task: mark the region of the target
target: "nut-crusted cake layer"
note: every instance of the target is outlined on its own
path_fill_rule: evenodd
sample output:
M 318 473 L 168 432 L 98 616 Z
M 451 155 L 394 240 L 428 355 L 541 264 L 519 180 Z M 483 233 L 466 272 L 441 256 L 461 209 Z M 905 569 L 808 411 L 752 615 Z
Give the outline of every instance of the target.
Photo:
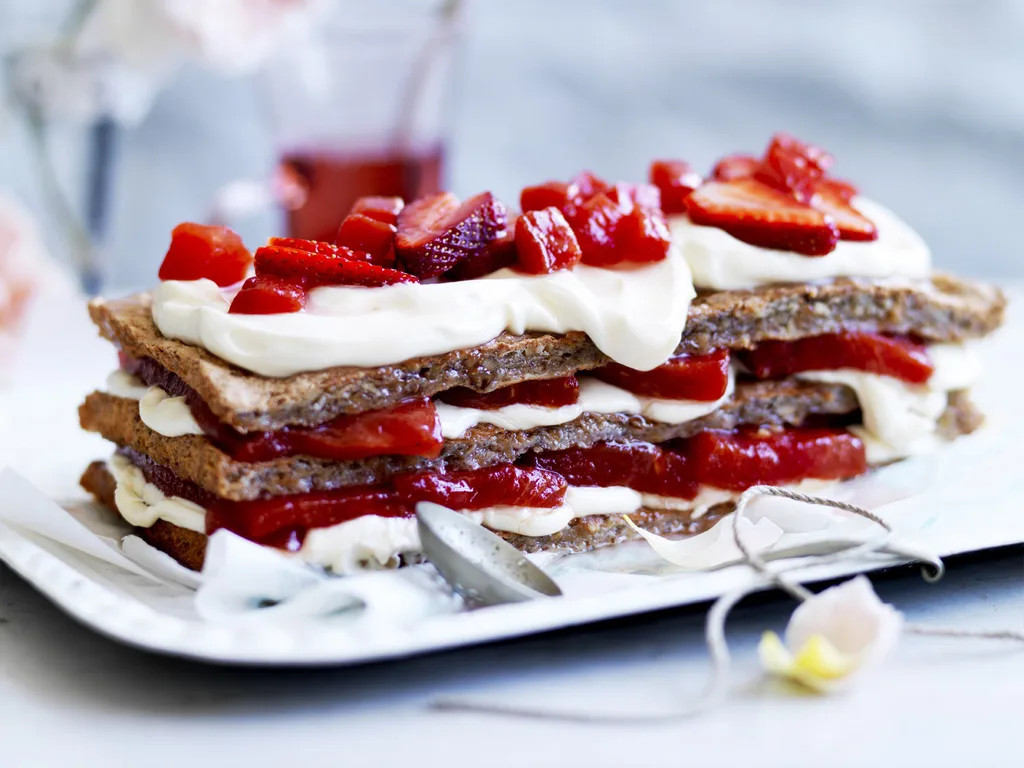
M 730 429 L 742 424 L 801 424 L 809 414 L 847 414 L 859 408 L 855 393 L 843 385 L 789 381 L 740 382 L 731 400 L 713 413 L 679 426 L 654 422 L 634 414 L 586 414 L 566 424 L 523 431 L 507 431 L 491 425 L 478 425 L 459 438 L 446 440 L 441 458 L 434 460 L 411 457 L 378 457 L 360 461 L 340 462 L 303 457 L 289 457 L 253 464 L 235 461 L 202 436 L 165 437 L 148 428 L 139 418 L 137 401 L 97 392 L 90 395 L 80 409 L 81 426 L 123 446 L 128 446 L 171 468 L 176 474 L 221 497 L 245 501 L 259 496 L 295 494 L 383 481 L 392 474 L 420 469 L 473 469 L 498 463 L 509 463 L 530 450 L 556 450 L 614 440 L 637 440 L 659 442 L 678 437 L 687 437 L 706 429 Z
M 638 534 L 631 530 L 620 515 L 592 515 L 571 521 L 565 529 L 551 536 L 531 537 L 505 532 L 496 532 L 518 548 L 526 552 L 555 551 L 582 552 L 638 538 Z M 180 527 L 159 519 L 152 527 L 137 529 L 137 533 L 151 545 L 166 553 L 183 565 L 194 570 L 200 570 L 204 559 L 207 539 L 206 535 Z M 642 509 L 629 515 L 635 523 L 646 530 L 662 535 L 693 535 L 707 529 L 734 507 L 731 503 L 715 505 L 698 519 L 693 521 L 689 510 L 664 510 Z M 110 511 L 117 513 L 114 497 L 115 482 L 105 463 L 97 461 L 89 466 L 81 479 L 82 486 Z
M 557 377 L 600 366 L 609 360 L 582 333 L 503 335 L 479 347 L 410 360 L 400 364 L 366 369 L 342 367 L 278 378 L 263 378 L 238 369 L 199 348 L 162 336 L 152 322 L 149 295 L 143 294 L 127 299 L 91 302 L 89 312 L 103 335 L 133 357 L 151 357 L 195 389 L 221 421 L 243 431 L 275 430 L 288 424 L 316 425 L 343 414 L 388 407 L 408 397 L 427 396 L 458 385 L 485 392 L 522 380 Z M 717 347 L 749 348 L 766 339 L 788 340 L 846 329 L 900 334 L 911 333 L 931 342 L 951 342 L 984 336 L 1002 323 L 1006 298 L 995 288 L 937 274 L 927 281 L 866 281 L 839 279 L 811 284 L 770 286 L 746 291 L 729 291 L 704 294 L 693 301 L 679 350 L 700 353 Z

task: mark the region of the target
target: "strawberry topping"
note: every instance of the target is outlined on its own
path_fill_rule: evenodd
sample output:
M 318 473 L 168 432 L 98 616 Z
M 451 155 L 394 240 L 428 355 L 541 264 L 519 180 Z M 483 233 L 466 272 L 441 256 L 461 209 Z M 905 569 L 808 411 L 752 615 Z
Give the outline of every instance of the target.
M 367 196 L 358 198 L 353 205 L 349 215 L 356 214 L 361 214 L 378 221 L 388 224 L 396 224 L 398 215 L 404 207 L 404 200 L 400 197 Z
M 572 448 L 560 451 L 537 453 L 525 457 L 523 462 L 561 474 L 572 486 L 627 487 L 637 491 L 691 500 L 697 495 L 698 485 L 684 453 L 668 451 L 659 446 L 643 442 L 627 443 L 599 443 L 588 448 Z
M 360 213 L 349 214 L 342 222 L 335 239 L 336 245 L 348 248 L 354 251 L 368 253 L 370 263 L 383 267 L 392 267 L 395 263 L 395 235 L 398 229 L 395 225 L 375 219 Z
M 253 260 L 252 254 L 246 249 L 240 237 L 228 227 L 187 223 L 180 224 L 173 229 L 171 243 L 158 272 L 159 280 L 180 280 L 187 281 L 207 278 L 222 287 L 232 285 L 244 279 Z
M 479 509 L 496 506 L 510 506 L 544 508 L 552 508 L 560 506 L 564 498 L 567 485 L 565 478 L 553 472 L 535 468 L 526 468 L 505 464 L 469 471 L 455 471 L 444 473 L 426 472 L 395 475 L 391 482 L 398 496 L 412 502 L 429 501 L 462 510 Z
M 753 174 L 756 179 L 784 192 L 788 192 L 802 203 L 809 203 L 814 193 L 816 184 L 832 164 L 833 160 L 829 154 L 816 146 L 804 143 L 784 133 L 777 133 L 772 139 L 759 166 Z
M 303 282 L 308 287 L 323 285 L 347 285 L 376 287 L 398 283 L 414 283 L 419 281 L 414 276 L 392 269 L 382 267 L 356 259 L 352 250 L 338 246 L 336 254 L 316 253 L 279 246 L 265 246 L 257 249 L 255 263 L 257 274 L 267 274 Z
M 838 229 L 831 218 L 820 211 L 800 203 L 791 196 L 752 178 L 743 178 L 725 182 L 710 182 L 695 191 L 686 201 L 688 216 L 693 223 L 721 228 L 737 239 L 759 247 L 791 251 L 810 256 L 826 255 L 834 249 L 839 237 Z
M 619 222 L 615 231 L 615 245 L 621 260 L 636 263 L 648 263 L 663 260 L 667 256 L 671 241 L 670 231 L 660 209 L 648 209 L 637 205 Z
M 229 313 L 238 314 L 273 314 L 297 312 L 305 306 L 306 294 L 304 287 L 298 283 L 269 275 L 260 275 L 246 280 L 241 289 L 234 298 L 229 309 Z
M 678 400 L 715 401 L 724 395 L 728 386 L 730 355 L 728 349 L 720 349 L 704 355 L 698 355 L 686 353 L 675 355 L 662 365 L 650 371 L 638 371 L 617 363 L 610 363 L 591 372 L 595 377 L 636 394 L 656 398 Z
M 517 253 L 517 269 L 532 274 L 543 274 L 565 269 L 570 269 L 578 263 L 582 256 L 581 249 L 574 232 L 560 210 L 554 206 L 538 210 L 528 211 L 518 218 L 515 229 L 515 242 Z
M 869 241 L 877 239 L 878 231 L 874 223 L 854 208 L 846 196 L 849 190 L 836 185 L 826 183 L 819 182 L 816 188 L 816 192 L 811 203 L 813 207 L 830 216 L 837 226 L 841 240 L 856 241 Z
M 649 172 L 649 181 L 660 190 L 660 206 L 665 214 L 680 214 L 685 213 L 685 200 L 702 182 L 700 175 L 693 170 L 689 163 L 681 160 L 657 160 L 652 162 Z
M 480 393 L 466 387 L 456 387 L 439 393 L 436 398 L 442 402 L 459 407 L 486 410 L 494 410 L 511 405 L 520 404 L 554 407 L 559 407 L 575 404 L 579 396 L 579 384 L 575 375 L 561 378 L 520 382 L 486 393 Z
M 439 193 L 410 203 L 397 216 L 396 248 L 399 262 L 408 272 L 422 278 L 438 277 L 464 261 L 470 260 L 486 251 L 488 246 L 506 233 L 507 217 L 506 207 L 490 193 L 484 192 L 461 203 L 450 193 Z
M 611 266 L 623 260 L 621 254 L 617 253 L 614 235 L 618 224 L 633 207 L 632 202 L 627 200 L 625 206 L 616 202 L 605 193 L 599 193 L 584 201 L 571 220 L 582 254 L 583 263 L 593 266 Z
M 480 253 L 460 263 L 454 268 L 444 275 L 446 280 L 457 281 L 479 278 L 492 273 L 500 269 L 513 266 L 516 262 L 517 256 L 515 237 L 517 217 L 509 220 L 507 232 L 501 237 L 491 243 Z
M 826 192 L 833 196 L 835 196 L 846 202 L 850 202 L 859 192 L 857 188 L 851 183 L 842 179 L 828 178 L 823 178 L 816 184 L 816 192 L 821 193 Z
M 754 175 L 761 162 L 758 158 L 748 155 L 737 154 L 727 156 L 718 161 L 712 170 L 711 178 L 717 181 L 730 181 L 734 179 L 748 177 Z
M 555 207 L 565 212 L 571 202 L 568 182 L 550 181 L 539 185 L 525 188 L 520 193 L 520 206 L 523 213 L 550 207 Z
M 702 432 L 686 440 L 684 448 L 698 482 L 738 492 L 757 484 L 778 485 L 806 479 L 843 479 L 863 474 L 867 469 L 865 449 L 862 440 L 845 430 L 820 428 L 791 428 L 775 430 L 763 429 L 757 430 L 745 429 L 729 432 L 711 430 Z
M 763 341 L 753 351 L 739 353 L 743 362 L 758 379 L 780 379 L 802 371 L 820 370 L 854 369 L 897 378 L 912 384 L 924 384 L 934 371 L 925 346 L 905 337 L 893 337 L 864 332 L 845 332 L 836 334 L 827 334 L 790 341 Z

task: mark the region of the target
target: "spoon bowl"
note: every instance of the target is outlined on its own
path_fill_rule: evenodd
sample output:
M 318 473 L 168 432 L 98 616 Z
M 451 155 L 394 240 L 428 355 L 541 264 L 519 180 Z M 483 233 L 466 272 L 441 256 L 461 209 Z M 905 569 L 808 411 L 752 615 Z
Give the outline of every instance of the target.
M 546 597 L 556 597 L 562 594 L 556 583 L 519 551 L 492 532 L 458 513 L 437 504 L 422 502 L 415 508 L 423 552 L 448 584 L 469 603 L 480 606 L 519 602 Z

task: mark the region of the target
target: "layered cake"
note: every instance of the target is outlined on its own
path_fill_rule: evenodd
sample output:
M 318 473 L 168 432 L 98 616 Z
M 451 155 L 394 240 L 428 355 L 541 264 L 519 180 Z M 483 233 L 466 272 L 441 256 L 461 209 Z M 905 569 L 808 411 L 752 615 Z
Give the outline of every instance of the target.
M 648 183 L 608 183 L 591 174 L 523 189 L 517 214 L 488 192 L 461 201 L 448 192 L 416 200 L 364 197 L 345 217 L 333 243 L 274 238 L 251 254 L 233 231 L 187 223 L 175 228 L 153 292 L 90 304 L 91 317 L 120 355 L 120 368 L 80 408 L 81 425 L 116 444 L 112 457 L 88 467 L 81 484 L 149 542 L 190 568 L 201 568 L 207 535 L 221 528 L 336 572 L 401 564 L 419 557 L 415 505 L 429 500 L 459 511 L 525 551 L 593 549 L 632 537 L 623 516 L 660 535 L 693 535 L 729 513 L 742 490 L 759 483 L 817 491 L 885 464 L 937 449 L 981 424 L 967 392 L 979 373 L 969 344 L 1002 322 L 1005 298 L 990 287 L 933 272 L 926 244 L 899 218 L 829 172 L 832 158 L 818 148 L 779 134 L 761 156 L 729 155 L 703 179 L 683 161 L 654 161 Z

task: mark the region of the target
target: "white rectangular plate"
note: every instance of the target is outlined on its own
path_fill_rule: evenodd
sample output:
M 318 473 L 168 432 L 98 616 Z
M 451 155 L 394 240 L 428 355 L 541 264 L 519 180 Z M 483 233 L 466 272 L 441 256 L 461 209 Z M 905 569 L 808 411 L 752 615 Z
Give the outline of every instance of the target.
M 222 663 L 280 665 L 344 665 L 389 659 L 514 637 L 709 600 L 750 583 L 751 573 L 742 566 L 704 573 L 668 574 L 642 542 L 563 559 L 551 571 L 565 591 L 565 597 L 470 611 L 454 610 L 427 566 L 379 576 L 402 580 L 425 595 L 428 602 L 412 611 L 350 612 L 315 621 L 202 620 L 196 612 L 193 589 L 171 579 L 157 580 L 107 562 L 120 555 L 113 543 L 117 535 L 85 504 L 72 507 L 76 517 L 101 535 L 93 555 L 60 543 L 63 533 L 50 531 L 44 535 L 12 520 L 46 499 L 10 473 L 0 478 L 0 527 L 0 558 L 63 610 L 87 626 L 118 641 L 154 652 Z M 883 469 L 860 481 L 873 487 L 909 490 L 914 495 L 883 513 L 901 534 L 943 556 L 1024 542 L 1024 476 L 1019 472 L 1024 419 L 1017 409 L 1011 409 L 1022 370 L 1017 350 L 1024 349 L 1024 324 L 1014 314 L 1008 327 L 982 348 L 989 374 L 976 396 L 989 416 L 988 426 L 934 456 L 919 458 Z M 820 566 L 803 572 L 803 581 L 830 579 L 892 565 L 895 561 L 874 559 Z M 67 468 L 69 457 L 60 453 L 65 436 L 60 430 L 48 432 L 53 450 L 51 464 Z M 47 475 L 38 465 L 25 473 L 39 486 Z M 68 445 L 76 445 L 71 425 L 64 426 Z M 61 489 L 67 488 L 66 470 L 61 472 Z M 62 492 L 45 486 L 45 492 L 58 496 Z

